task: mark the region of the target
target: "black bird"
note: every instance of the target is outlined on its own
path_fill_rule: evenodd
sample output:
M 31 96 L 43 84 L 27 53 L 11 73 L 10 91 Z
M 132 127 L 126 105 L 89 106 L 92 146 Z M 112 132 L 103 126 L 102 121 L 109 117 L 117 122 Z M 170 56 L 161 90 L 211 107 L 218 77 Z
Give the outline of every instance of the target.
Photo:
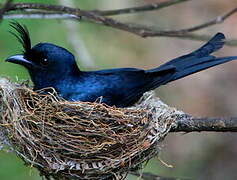
M 39 43 L 32 48 L 29 33 L 26 27 L 14 21 L 11 25 L 18 33 L 13 33 L 22 45 L 24 49 L 23 54 L 14 55 L 6 59 L 6 61 L 22 65 L 27 69 L 34 84 L 34 90 L 38 90 L 43 88 L 52 87 L 57 91 L 58 95 L 67 100 L 72 101 L 84 101 L 93 102 L 101 97 L 102 102 L 111 106 L 114 105 L 118 107 L 126 107 L 134 104 L 146 92 L 154 89 L 160 86 L 189 75 L 220 64 L 237 59 L 237 56 L 221 57 L 217 57 L 209 55 L 223 47 L 224 43 L 225 37 L 222 33 L 218 33 L 204 45 L 202 47 L 191 53 L 174 59 L 156 68 L 147 70 L 132 68 L 123 68 L 95 71 L 80 71 L 77 65 L 73 54 L 63 48 L 50 43 Z

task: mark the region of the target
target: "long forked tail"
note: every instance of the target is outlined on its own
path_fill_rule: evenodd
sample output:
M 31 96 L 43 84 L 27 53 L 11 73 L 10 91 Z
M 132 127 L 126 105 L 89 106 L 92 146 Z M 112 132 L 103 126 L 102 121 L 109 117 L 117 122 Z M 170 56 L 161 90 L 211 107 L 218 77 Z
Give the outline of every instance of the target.
M 165 81 L 159 83 L 154 86 L 158 86 L 184 77 L 197 72 L 207 69 L 211 67 L 231 61 L 237 59 L 237 56 L 221 57 L 217 57 L 210 55 L 212 53 L 218 50 L 223 47 L 225 38 L 224 34 L 220 33 L 218 33 L 204 45 L 202 47 L 191 53 L 174 59 L 164 64 L 157 68 L 145 71 L 148 73 L 154 74 L 161 75 L 167 71 L 167 69 L 173 69 L 173 72 L 171 76 Z

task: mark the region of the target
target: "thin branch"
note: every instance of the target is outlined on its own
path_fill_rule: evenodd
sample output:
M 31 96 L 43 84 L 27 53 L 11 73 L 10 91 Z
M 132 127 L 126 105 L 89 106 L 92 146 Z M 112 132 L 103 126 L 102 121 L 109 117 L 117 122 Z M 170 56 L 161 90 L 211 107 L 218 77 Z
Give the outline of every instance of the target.
M 44 12 L 41 11 L 37 12 L 24 12 L 18 13 L 20 12 L 8 14 L 3 15 L 2 19 L 63 19 L 80 20 L 77 16 L 70 14 L 57 13 L 49 12 Z
M 18 13 L 20 12 L 15 13 L 7 14 L 3 16 L 3 19 L 66 19 L 77 20 L 81 20 L 81 17 L 76 16 L 71 14 L 67 14 L 50 12 L 37 11 L 35 12 L 26 12 Z M 187 33 L 183 32 L 185 33 L 180 35 L 178 34 L 170 35 L 161 33 L 159 36 L 168 37 L 172 37 L 176 38 L 193 40 L 200 41 L 205 41 L 209 40 L 212 36 L 206 35 L 200 35 L 192 33 Z M 229 39 L 224 43 L 228 46 L 237 46 L 237 39 Z M 183 30 L 181 31 L 186 31 L 184 30 Z
M 97 11 L 97 13 L 92 12 L 88 11 L 84 11 L 79 9 L 62 6 L 51 5 L 39 4 L 25 3 L 21 3 L 23 4 L 14 4 L 16 9 L 37 9 L 53 11 L 68 12 L 69 14 L 73 14 L 77 16 L 79 15 L 83 16 L 88 19 L 100 24 L 102 23 L 104 25 L 113 27 L 118 29 L 127 31 L 143 37 L 158 36 L 167 35 L 172 37 L 176 35 L 180 36 L 184 34 L 185 33 L 187 33 L 199 30 L 213 25 L 224 22 L 226 19 L 232 15 L 237 12 L 237 8 L 235 8 L 229 11 L 223 15 L 218 17 L 213 20 L 189 28 L 177 30 L 167 31 L 158 31 L 154 29 L 156 28 L 150 28 L 146 26 L 142 26 L 133 24 L 127 24 L 121 23 L 110 18 L 107 18 L 99 15 L 99 14 L 103 14 L 103 11 Z
M 219 16 L 214 20 L 209 21 L 199 25 L 184 29 L 167 31 L 162 31 L 155 29 L 157 28 L 133 24 L 128 24 L 117 21 L 111 18 L 106 17 L 98 15 L 104 11 L 97 11 L 97 13 L 90 11 L 86 11 L 76 8 L 72 8 L 64 6 L 54 5 L 41 4 L 29 3 L 15 3 L 10 5 L 12 6 L 7 10 L 9 11 L 31 9 L 41 10 L 45 10 L 49 12 L 53 12 L 59 14 L 57 13 L 62 13 L 69 14 L 73 15 L 73 19 L 83 17 L 83 20 L 99 24 L 132 33 L 141 37 L 153 37 L 157 36 L 172 37 L 189 39 L 202 41 L 210 38 L 210 36 L 200 35 L 194 34 L 189 32 L 196 31 L 222 22 L 232 15 L 237 12 L 237 8 L 233 9 L 222 16 Z M 237 44 L 237 40 L 232 40 L 229 42 L 227 42 L 227 45 L 232 45 L 232 46 Z M 68 14 L 67 17 L 68 19 Z
M 22 13 L 8 14 L 3 16 L 3 19 L 65 19 L 78 20 L 79 18 L 77 16 L 69 14 L 52 13 L 48 13 L 38 12 L 30 13 L 26 12 L 28 13 Z M 167 35 L 161 35 L 159 36 L 166 37 L 172 37 L 176 38 L 192 40 L 199 41 L 207 41 L 213 36 L 206 35 L 202 35 L 191 33 L 185 33 L 187 34 L 169 36 Z M 225 41 L 225 45 L 230 46 L 237 46 L 237 39 L 229 39 Z
M 187 115 L 179 118 L 178 118 L 177 122 L 177 126 L 172 129 L 171 128 L 171 132 L 199 132 L 203 131 L 220 132 L 237 132 L 237 117 L 227 118 L 197 118 Z
M 126 14 L 137 13 L 141 12 L 152 11 L 162 9 L 176 4 L 185 2 L 191 0 L 168 0 L 164 2 L 159 2 L 145 5 L 143 6 L 127 8 L 122 9 L 99 11 L 97 10 L 91 11 L 97 13 L 100 15 L 105 16 L 121 15 Z

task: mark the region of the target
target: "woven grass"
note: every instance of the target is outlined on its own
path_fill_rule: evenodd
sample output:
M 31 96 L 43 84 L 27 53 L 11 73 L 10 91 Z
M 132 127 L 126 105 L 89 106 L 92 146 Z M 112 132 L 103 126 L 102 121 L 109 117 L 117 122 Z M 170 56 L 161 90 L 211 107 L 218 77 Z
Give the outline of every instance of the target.
M 62 179 L 119 179 L 125 177 L 127 173 L 140 167 L 143 162 L 158 154 L 159 150 L 159 144 L 169 131 L 174 124 L 176 116 L 182 113 L 173 108 L 169 107 L 156 98 L 150 93 L 145 95 L 136 106 L 129 108 L 117 108 L 98 103 L 78 102 L 71 102 L 57 99 L 55 94 L 45 94 L 33 91 L 26 86 L 12 83 L 6 79 L 0 77 L 0 122 L 1 140 L 23 159 L 27 164 L 37 168 L 45 178 Z

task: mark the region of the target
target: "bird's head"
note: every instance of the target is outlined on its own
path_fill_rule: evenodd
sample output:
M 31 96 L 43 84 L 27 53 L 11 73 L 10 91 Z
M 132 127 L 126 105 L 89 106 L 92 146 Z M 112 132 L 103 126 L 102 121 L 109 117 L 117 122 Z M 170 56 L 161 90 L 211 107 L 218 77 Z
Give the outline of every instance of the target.
M 12 22 L 11 27 L 15 29 L 17 33 L 12 33 L 18 40 L 22 44 L 23 48 L 23 53 L 11 56 L 6 59 L 6 61 L 24 66 L 29 72 L 33 81 L 34 77 L 32 76 L 37 76 L 48 77 L 48 76 L 52 77 L 57 76 L 61 77 L 79 70 L 77 67 L 75 59 L 72 53 L 67 50 L 63 48 L 50 43 L 40 43 L 31 48 L 31 41 L 28 29 L 23 25 L 16 22 Z

